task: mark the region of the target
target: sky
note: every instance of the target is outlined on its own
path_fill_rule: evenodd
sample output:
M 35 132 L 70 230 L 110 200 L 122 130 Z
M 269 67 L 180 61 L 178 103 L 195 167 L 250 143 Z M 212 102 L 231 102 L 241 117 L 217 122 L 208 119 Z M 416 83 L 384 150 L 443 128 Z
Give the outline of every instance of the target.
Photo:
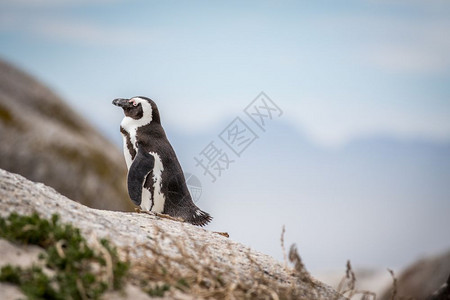
M 356 137 L 374 133 L 385 132 L 401 137 L 427 138 L 440 141 L 450 139 L 449 103 L 450 85 L 450 5 L 445 1 L 348 1 L 342 4 L 331 1 L 273 1 L 241 2 L 106 1 L 24 1 L 1 1 L 0 23 L 1 55 L 36 75 L 93 119 L 109 118 L 112 108 L 104 109 L 105 102 L 119 96 L 148 95 L 172 113 L 166 117 L 169 124 L 188 130 L 202 130 L 240 109 L 243 103 L 249 102 L 262 90 L 276 99 L 289 113 L 285 115 L 297 128 L 305 129 L 315 142 L 328 146 L 339 146 Z
M 357 158 L 349 161 L 362 175 L 364 162 L 359 159 L 354 146 L 357 141 L 383 137 L 406 143 L 409 154 L 419 150 L 421 143 L 430 143 L 440 149 L 420 157 L 433 177 L 429 186 L 438 189 L 428 215 L 431 221 L 434 213 L 448 213 L 448 172 L 437 169 L 440 161 L 426 164 L 437 153 L 444 153 L 441 161 L 448 162 L 450 134 L 450 4 L 446 1 L 273 1 L 112 1 L 0 0 L 0 56 L 39 78 L 118 145 L 121 141 L 117 128 L 122 113 L 110 104 L 114 98 L 144 95 L 154 99 L 163 113 L 161 119 L 173 142 L 184 166 L 192 164 L 192 156 L 217 137 L 223 128 L 237 116 L 244 118 L 243 109 L 263 90 L 283 112 L 269 139 L 259 132 L 261 142 L 249 148 L 251 154 L 241 157 L 233 174 L 216 185 L 208 186 L 206 193 L 222 199 L 233 196 L 224 192 L 230 184 L 240 188 L 244 195 L 245 170 L 253 170 L 262 160 L 273 159 L 269 165 L 273 173 L 280 172 L 275 162 L 284 157 L 271 157 L 270 151 L 285 153 L 272 147 L 275 141 L 291 150 L 286 156 L 294 161 L 282 164 L 292 172 L 279 183 L 285 186 L 285 198 L 292 202 L 297 190 L 284 184 L 295 174 L 308 182 L 308 174 L 303 174 L 301 167 L 308 162 L 290 155 L 298 150 L 324 169 L 306 168 L 317 179 L 313 184 L 320 185 L 320 178 L 327 177 L 326 184 L 349 183 L 338 178 L 349 171 L 342 166 L 342 172 L 329 170 L 324 162 L 336 159 L 345 166 L 347 155 Z M 272 246 L 239 233 L 237 226 L 234 231 L 239 240 L 279 258 Z M 389 172 L 388 163 L 398 166 L 398 180 L 419 157 L 411 155 L 411 160 L 397 164 L 380 156 L 378 162 L 385 162 L 378 172 Z M 386 260 L 381 257 L 374 264 L 404 265 L 424 251 L 419 249 L 402 261 L 400 252 Z M 310 206 L 311 211 L 343 208 L 328 203 L 332 194 L 320 195 L 311 189 L 306 196 L 327 199 L 318 206 Z M 343 256 L 336 256 L 334 260 L 311 259 L 311 265 L 318 268 L 345 263 Z M 263 194 L 277 195 L 269 180 Z M 284 215 L 269 234 L 278 236 Z M 404 182 L 401 199 L 412 196 L 406 191 L 412 187 Z M 392 186 L 386 192 L 390 200 L 396 199 L 396 189 Z M 350 204 L 358 198 L 349 187 L 347 196 Z M 265 215 L 274 209 L 267 200 L 265 208 L 259 212 Z M 426 196 L 416 201 L 418 211 L 423 210 Z M 374 149 L 385 144 L 387 139 L 375 139 Z M 252 211 L 251 201 L 240 207 L 245 211 Z M 387 229 L 380 228 L 377 234 L 380 242 Z M 412 176 L 426 170 L 417 165 Z M 366 184 L 376 180 L 382 183 L 382 177 L 368 178 Z M 436 251 L 450 245 L 441 243 L 434 246 Z M 312 247 L 305 250 L 312 257 L 317 249 Z M 379 191 L 384 186 L 375 184 L 370 190 Z M 290 240 L 296 241 L 300 239 L 295 230 Z M 290 139 L 308 142 L 292 145 Z M 400 199 L 396 204 L 400 211 L 404 202 Z M 226 226 L 224 220 L 219 217 L 217 223 Z M 379 206 L 377 212 L 381 213 L 386 207 Z M 409 220 L 412 224 L 416 215 L 411 215 Z M 438 228 L 431 226 L 428 233 Z

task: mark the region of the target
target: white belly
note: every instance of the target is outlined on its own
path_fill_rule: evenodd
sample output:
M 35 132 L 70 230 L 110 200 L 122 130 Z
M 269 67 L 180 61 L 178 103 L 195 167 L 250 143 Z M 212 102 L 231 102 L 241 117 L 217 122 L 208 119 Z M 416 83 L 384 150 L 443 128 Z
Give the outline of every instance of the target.
M 153 199 L 154 203 L 152 208 L 151 211 L 159 213 L 161 213 L 164 211 L 165 197 L 161 190 L 162 188 L 162 172 L 164 171 L 164 167 L 162 163 L 162 161 L 160 157 L 157 153 L 153 152 L 148 152 L 154 157 L 155 161 L 155 163 L 153 171 L 153 182 L 154 192 Z
M 152 181 L 154 194 L 153 192 L 153 196 L 148 189 L 143 186 L 142 189 L 141 202 L 140 206 L 142 210 L 151 211 L 161 213 L 164 211 L 165 197 L 161 190 L 162 188 L 162 175 L 164 168 L 162 161 L 160 157 L 157 153 L 153 152 L 148 152 L 153 156 L 155 161 L 153 170 L 152 174 L 152 178 L 147 178 L 147 182 L 148 180 Z M 128 171 L 132 165 L 133 159 L 128 149 L 127 144 L 127 139 L 125 135 L 123 135 L 123 145 L 124 155 Z M 128 131 L 130 138 L 131 143 L 135 149 L 137 154 L 138 149 L 136 149 L 136 130 L 132 130 Z
M 127 146 L 127 140 L 125 135 L 122 135 L 123 139 L 123 149 L 125 160 L 127 167 L 128 171 L 131 166 L 133 160 Z

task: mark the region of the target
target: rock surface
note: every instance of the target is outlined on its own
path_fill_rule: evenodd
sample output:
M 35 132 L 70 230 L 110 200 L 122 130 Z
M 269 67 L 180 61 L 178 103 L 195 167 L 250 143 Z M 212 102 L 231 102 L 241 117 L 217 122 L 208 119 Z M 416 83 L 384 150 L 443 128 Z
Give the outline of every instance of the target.
M 450 275 L 450 250 L 448 252 L 428 258 L 421 259 L 408 267 L 399 275 L 397 275 L 398 281 L 397 295 L 406 299 L 413 298 L 418 300 L 427 299 L 446 282 Z M 392 290 L 390 287 L 379 299 L 386 300 L 391 299 Z
M 82 118 L 46 87 L 28 75 L 0 60 L 0 168 L 23 175 L 31 180 L 45 183 L 73 200 L 95 208 L 126 211 L 132 211 L 133 207 L 126 191 L 126 169 L 122 155 L 119 150 L 108 141 Z
M 192 225 L 155 217 L 147 214 L 109 211 L 89 208 L 73 201 L 59 194 L 54 190 L 42 184 L 34 183 L 18 175 L 0 169 L 0 215 L 5 217 L 14 212 L 21 214 L 29 214 L 36 212 L 43 217 L 50 218 L 52 214 L 60 214 L 62 223 L 70 223 L 81 229 L 83 235 L 87 238 L 108 238 L 118 249 L 120 255 L 131 262 L 130 283 L 134 287 L 127 287 L 125 291 L 135 291 L 140 282 L 151 279 L 152 274 L 149 270 L 160 261 L 168 261 L 166 276 L 182 276 L 186 278 L 194 273 L 200 280 L 209 274 L 218 277 L 231 294 L 237 286 L 246 284 L 254 289 L 262 288 L 261 282 L 265 282 L 266 299 L 278 299 L 277 291 L 283 288 L 292 289 L 300 299 L 344 299 L 332 289 L 319 281 L 309 278 L 301 277 L 293 269 L 285 266 L 269 256 L 252 250 L 223 236 Z M 168 299 L 194 299 L 187 293 L 176 290 L 167 295 Z M 215 299 L 215 294 L 209 294 L 206 298 Z M 195 299 L 201 299 L 200 294 L 196 294 Z
M 19 245 L 13 244 L 5 240 L 0 239 L 0 268 L 14 261 L 14 265 L 19 266 L 23 268 L 30 267 L 35 263 L 38 263 L 38 258 L 39 254 L 44 253 L 42 249 L 36 246 L 31 246 Z M 0 299 L 24 299 L 26 298 L 20 290 L 16 286 L 6 283 L 0 282 Z

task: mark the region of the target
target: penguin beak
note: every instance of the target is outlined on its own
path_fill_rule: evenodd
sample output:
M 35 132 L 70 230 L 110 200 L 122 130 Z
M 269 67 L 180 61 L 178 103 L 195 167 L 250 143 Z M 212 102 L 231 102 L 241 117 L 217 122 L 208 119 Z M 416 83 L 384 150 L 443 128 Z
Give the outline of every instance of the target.
M 124 108 L 129 108 L 133 106 L 132 103 L 129 102 L 129 99 L 118 98 L 118 99 L 113 100 L 112 103 L 113 105 L 118 106 Z

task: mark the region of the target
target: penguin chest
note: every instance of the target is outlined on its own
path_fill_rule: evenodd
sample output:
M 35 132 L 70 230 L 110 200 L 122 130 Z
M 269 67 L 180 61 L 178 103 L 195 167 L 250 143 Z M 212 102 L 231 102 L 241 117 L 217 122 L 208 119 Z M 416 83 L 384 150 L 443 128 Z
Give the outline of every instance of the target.
M 155 161 L 153 170 L 148 174 L 144 184 L 142 188 L 142 197 L 140 207 L 144 210 L 160 213 L 164 212 L 165 196 L 162 190 L 162 175 L 164 171 L 164 167 L 161 159 L 158 153 L 152 152 L 148 152 L 153 156 Z
M 128 146 L 127 145 L 127 137 L 125 136 L 123 136 L 123 148 L 124 156 L 128 171 L 132 163 L 133 159 L 132 154 Z
M 136 140 L 136 132 L 135 130 L 131 130 L 131 132 L 126 131 L 122 126 L 121 128 L 121 132 L 123 140 L 123 148 L 124 156 L 127 167 L 128 171 L 129 170 L 133 161 L 135 156 L 136 156 L 137 150 L 135 146 Z

